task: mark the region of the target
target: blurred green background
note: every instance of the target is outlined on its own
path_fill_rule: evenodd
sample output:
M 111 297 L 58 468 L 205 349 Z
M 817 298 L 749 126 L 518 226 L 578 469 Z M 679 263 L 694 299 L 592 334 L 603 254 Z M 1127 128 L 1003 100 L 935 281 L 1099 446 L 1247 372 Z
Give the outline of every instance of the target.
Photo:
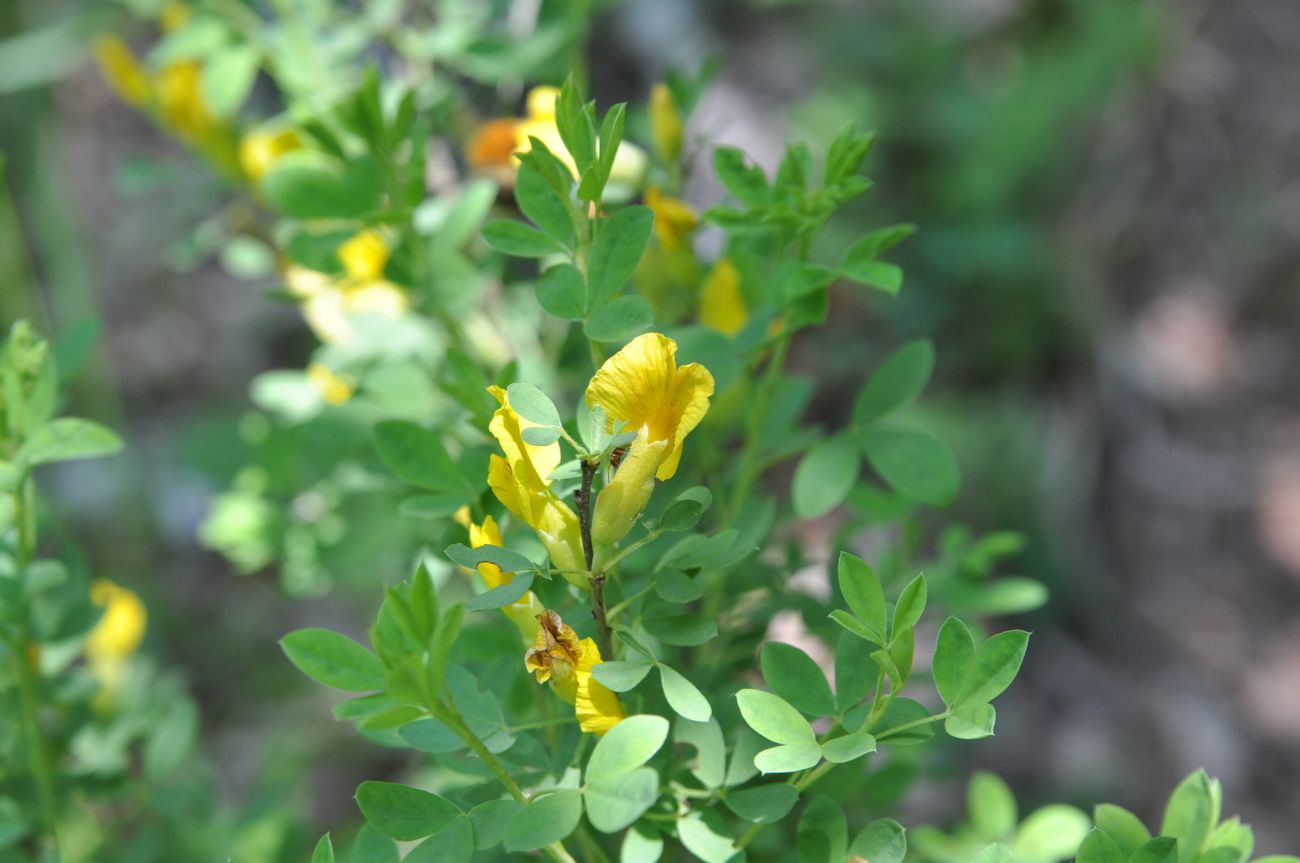
M 967 480 L 953 516 L 975 529 L 1018 528 L 1031 538 L 1019 567 L 1052 587 L 1052 604 L 1022 623 L 1036 632 L 1022 678 L 1003 701 L 998 737 L 953 757 L 952 772 L 988 766 L 1007 778 L 1024 802 L 1116 800 L 1153 821 L 1169 787 L 1198 764 L 1222 779 L 1231 807 L 1256 827 L 1261 853 L 1300 848 L 1300 415 L 1300 63 L 1300 8 L 1291 0 L 843 0 L 836 2 L 628 0 L 603 10 L 590 43 L 591 88 L 601 104 L 643 97 L 668 69 L 719 63 L 691 126 L 707 141 L 740 145 L 770 169 L 787 137 L 824 144 L 850 119 L 879 132 L 867 171 L 878 187 L 840 228 L 844 236 L 901 219 L 921 229 L 898 253 L 907 287 L 894 303 L 838 286 L 827 330 L 794 341 L 793 365 L 817 379 L 814 415 L 827 424 L 843 423 L 860 380 L 902 338 L 934 337 L 940 364 L 927 404 L 957 450 Z M 250 433 L 248 382 L 262 370 L 301 366 L 312 344 L 294 309 L 240 279 L 213 239 L 225 194 L 206 168 L 111 96 L 87 57 L 89 35 L 114 23 L 104 3 L 9 0 L 0 4 L 0 146 L 7 168 L 0 208 L 0 323 L 30 316 L 51 333 L 101 334 L 73 396 L 77 411 L 115 426 L 129 442 L 128 456 L 51 473 L 60 539 L 75 543 L 99 573 L 139 590 L 151 608 L 148 650 L 181 670 L 201 706 L 202 732 L 221 794 L 277 843 L 304 812 L 314 830 L 352 820 L 354 784 L 397 766 L 388 753 L 353 741 L 349 728 L 321 723 L 331 700 L 281 661 L 276 639 L 306 622 L 356 629 L 378 583 L 404 576 L 406 534 L 382 507 L 348 513 L 366 545 L 337 560 L 303 537 L 301 585 L 327 569 L 340 588 L 328 596 L 287 596 L 272 567 L 242 576 L 195 539 L 216 495 L 229 489 L 254 444 L 272 450 L 284 442 Z M 907 798 L 904 821 L 944 823 L 961 812 L 960 787 L 925 782 Z M 314 451 L 280 452 L 273 484 L 290 490 Z M 701 157 L 686 196 L 697 205 L 715 202 L 720 189 Z M 835 514 L 804 527 L 811 546 L 833 531 Z

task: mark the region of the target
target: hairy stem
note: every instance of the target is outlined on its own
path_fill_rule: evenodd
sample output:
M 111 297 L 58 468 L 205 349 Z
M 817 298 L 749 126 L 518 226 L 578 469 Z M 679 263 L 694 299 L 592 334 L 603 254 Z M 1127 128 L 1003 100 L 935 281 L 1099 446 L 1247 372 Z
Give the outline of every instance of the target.
M 607 616 L 604 595 L 604 588 L 607 578 L 603 567 L 600 572 L 593 571 L 594 553 L 592 534 L 591 487 L 598 464 L 584 458 L 581 464 L 582 475 L 580 488 L 573 494 L 578 513 L 583 551 L 586 565 L 591 580 L 592 614 L 597 626 L 599 643 L 603 658 L 613 659 L 612 635 Z

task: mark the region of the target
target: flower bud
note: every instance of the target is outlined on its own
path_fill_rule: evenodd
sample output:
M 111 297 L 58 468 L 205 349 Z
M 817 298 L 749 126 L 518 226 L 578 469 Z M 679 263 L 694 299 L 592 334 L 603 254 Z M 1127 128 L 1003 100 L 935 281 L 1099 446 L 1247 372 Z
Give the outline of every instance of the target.
M 684 122 L 670 88 L 660 82 L 652 88 L 650 95 L 649 110 L 652 138 L 660 156 L 667 162 L 676 162 L 680 156 L 684 134 Z
M 646 431 L 643 429 L 620 464 L 614 477 L 597 496 L 592 526 L 593 545 L 611 547 L 625 536 L 642 513 L 654 489 L 656 475 L 668 451 L 668 440 L 650 442 Z

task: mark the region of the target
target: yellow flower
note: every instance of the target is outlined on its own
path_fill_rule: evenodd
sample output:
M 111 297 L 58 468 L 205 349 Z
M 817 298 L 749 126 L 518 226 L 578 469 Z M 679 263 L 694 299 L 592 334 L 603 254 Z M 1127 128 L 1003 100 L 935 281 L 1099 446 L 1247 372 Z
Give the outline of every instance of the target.
M 348 277 L 359 282 L 373 282 L 381 279 L 389 256 L 389 249 L 383 237 L 375 230 L 364 230 L 340 245 L 336 253 L 343 264 Z
M 331 405 L 339 405 L 347 402 L 352 396 L 355 390 L 354 380 L 349 376 L 342 376 L 336 373 L 324 364 L 312 362 L 306 369 L 306 374 L 309 380 L 321 395 L 325 402 Z
M 244 173 L 251 182 L 255 184 L 265 175 L 284 154 L 302 148 L 304 142 L 295 130 L 287 128 L 252 131 L 244 135 L 239 141 L 239 162 Z
M 726 335 L 733 336 L 743 328 L 748 319 L 748 312 L 740 286 L 740 273 L 730 259 L 724 258 L 716 264 L 703 284 L 700 300 L 699 319 L 702 324 Z
M 550 490 L 549 477 L 561 460 L 559 443 L 541 446 L 524 443 L 522 435 L 524 429 L 533 425 L 518 415 L 509 405 L 505 390 L 494 386 L 488 390 L 502 405 L 494 414 L 489 427 L 505 455 L 494 454 L 490 457 L 488 483 L 496 497 L 518 518 L 537 532 L 555 567 L 565 571 L 565 578 L 578 587 L 588 588 L 587 580 L 578 571 L 586 569 L 578 519 L 575 513 Z
M 171 2 L 165 6 L 161 12 L 159 23 L 164 32 L 172 32 L 187 23 L 192 17 L 192 8 L 185 2 Z
M 588 638 L 581 642 L 581 658 L 576 669 L 577 689 L 575 703 L 575 710 L 581 730 L 601 736 L 625 717 L 621 704 L 616 694 L 595 679 L 592 670 L 603 661 L 598 647 L 594 639 Z
M 104 613 L 86 638 L 85 651 L 90 667 L 104 689 L 112 689 L 120 682 L 128 659 L 134 654 L 143 640 L 148 614 L 143 603 L 135 593 L 110 581 L 102 579 L 92 584 L 91 601 L 104 607 Z
M 122 39 L 111 35 L 98 35 L 93 42 L 93 52 L 103 75 L 110 88 L 126 103 L 137 108 L 143 108 L 152 100 L 153 88 L 149 73 Z
M 196 143 L 201 142 L 212 135 L 219 125 L 211 113 L 203 96 L 201 86 L 202 66 L 197 60 L 183 60 L 165 66 L 155 78 L 156 95 L 162 124 L 183 140 Z
M 668 440 L 649 441 L 647 431 L 643 428 L 624 457 L 613 478 L 597 495 L 592 522 L 592 545 L 608 548 L 616 543 L 629 532 L 643 511 L 654 490 L 656 472 L 662 464 L 669 445 Z
M 502 608 L 503 613 L 515 624 L 526 641 L 534 640 L 538 629 L 537 616 L 545 610 L 533 592 L 529 591 L 513 603 Z M 487 545 L 505 547 L 499 528 L 493 518 L 489 514 L 480 526 L 466 518 L 471 548 L 477 548 Z M 482 561 L 476 568 L 490 590 L 509 583 L 513 578 L 513 574 L 504 574 L 498 565 Z
M 671 251 L 680 247 L 698 227 L 698 218 L 693 208 L 682 200 L 663 194 L 658 187 L 648 186 L 645 192 L 645 204 L 652 210 L 654 217 L 653 227 L 656 238 L 665 249 Z
M 667 162 L 676 162 L 681 152 L 684 134 L 684 122 L 671 90 L 663 82 L 653 85 L 650 93 L 649 112 L 652 139 L 661 157 Z
M 564 700 L 574 705 L 580 728 L 585 732 L 602 735 L 624 718 L 624 712 L 616 695 L 593 677 L 592 669 L 603 661 L 597 644 L 590 637 L 579 641 L 575 632 L 554 611 L 544 610 L 537 618 L 539 626 L 535 642 L 525 655 L 525 667 L 536 677 L 538 684 L 550 682 L 553 690 Z
M 325 344 L 346 343 L 355 337 L 355 331 L 350 318 L 360 315 L 373 315 L 385 317 L 399 317 L 409 309 L 409 299 L 401 288 L 386 280 L 358 283 L 347 279 L 337 279 L 327 274 L 290 264 L 283 273 L 288 291 L 299 300 L 304 317 L 316 336 Z
M 679 463 L 684 439 L 699 423 L 707 411 L 714 388 L 713 376 L 703 366 L 693 363 L 678 368 L 675 358 L 676 343 L 662 334 L 649 333 L 639 336 L 606 361 L 593 377 L 586 391 L 586 401 L 590 406 L 601 405 L 611 421 L 622 421 L 628 431 L 645 431 L 648 442 L 668 441 L 656 470 L 657 479 L 665 480 L 673 476 Z

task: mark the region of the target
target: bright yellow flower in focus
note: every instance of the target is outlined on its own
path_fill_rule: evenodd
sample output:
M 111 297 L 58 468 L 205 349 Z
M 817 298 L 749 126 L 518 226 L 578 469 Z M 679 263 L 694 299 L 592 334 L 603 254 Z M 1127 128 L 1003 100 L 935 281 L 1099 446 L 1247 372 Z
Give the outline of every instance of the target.
M 558 696 L 574 706 L 581 730 L 601 736 L 625 717 L 617 695 L 594 679 L 592 668 L 603 661 L 595 641 L 590 638 L 579 640 L 574 630 L 563 622 L 559 615 L 550 610 L 544 610 L 537 618 L 539 625 L 535 642 L 525 655 L 525 666 L 540 684 L 549 682 Z
M 139 109 L 148 105 L 153 96 L 153 85 L 148 71 L 137 59 L 133 52 L 121 38 L 111 35 L 98 35 L 93 41 L 93 53 L 104 77 L 111 89 L 126 103 Z
M 256 184 L 275 164 L 285 154 L 303 147 L 303 141 L 295 130 L 287 128 L 252 131 L 241 137 L 239 144 L 239 162 L 242 170 L 251 183 Z
M 134 654 L 143 640 L 147 619 L 147 611 L 141 599 L 133 592 L 110 581 L 102 579 L 92 584 L 91 601 L 104 607 L 104 613 L 86 638 L 85 651 L 90 667 L 104 689 L 112 689 L 120 682 L 128 659 Z
M 353 379 L 349 376 L 342 376 L 336 373 L 327 366 L 320 363 L 310 363 L 305 371 L 310 383 L 315 387 L 327 404 L 338 405 L 345 403 L 351 398 L 355 391 L 355 385 Z
M 681 153 L 684 134 L 684 122 L 671 90 L 666 84 L 658 83 L 651 88 L 649 103 L 649 112 L 652 139 L 661 157 L 668 162 L 676 162 Z
M 493 385 L 487 389 L 501 405 L 492 418 L 489 428 L 505 455 L 494 454 L 490 457 L 488 483 L 498 500 L 518 518 L 536 531 L 556 568 L 564 570 L 566 579 L 585 590 L 590 586 L 580 571 L 586 570 L 578 519 L 575 513 L 550 490 L 549 477 L 561 462 L 559 442 L 543 446 L 528 444 L 522 439 L 523 430 L 533 425 L 521 417 L 509 406 L 506 391 Z
M 606 361 L 593 377 L 586 391 L 586 400 L 589 406 L 601 405 L 611 421 L 623 421 L 625 431 L 645 431 L 647 442 L 667 441 L 655 473 L 658 479 L 665 480 L 673 476 L 679 463 L 684 439 L 699 423 L 707 412 L 714 389 L 714 378 L 703 366 L 693 363 L 678 368 L 675 358 L 677 346 L 673 340 L 659 333 L 649 333 L 639 336 Z
M 680 247 L 698 227 L 698 217 L 694 209 L 683 200 L 663 194 L 656 186 L 648 186 L 645 192 L 644 201 L 654 214 L 653 228 L 656 238 L 665 249 L 671 251 Z
M 740 272 L 729 259 L 724 258 L 715 265 L 702 286 L 698 316 L 701 323 L 725 335 L 733 336 L 743 328 L 748 320 L 748 313 L 740 285 Z
M 517 600 L 500 610 L 517 626 L 526 643 L 536 638 L 538 627 L 537 616 L 545 610 L 540 601 L 531 590 Z M 474 524 L 465 513 L 471 548 L 477 548 L 488 545 L 505 547 L 498 525 L 491 516 L 486 516 L 482 525 Z M 503 586 L 513 581 L 513 573 L 505 574 L 496 564 L 481 562 L 476 569 L 490 590 Z

